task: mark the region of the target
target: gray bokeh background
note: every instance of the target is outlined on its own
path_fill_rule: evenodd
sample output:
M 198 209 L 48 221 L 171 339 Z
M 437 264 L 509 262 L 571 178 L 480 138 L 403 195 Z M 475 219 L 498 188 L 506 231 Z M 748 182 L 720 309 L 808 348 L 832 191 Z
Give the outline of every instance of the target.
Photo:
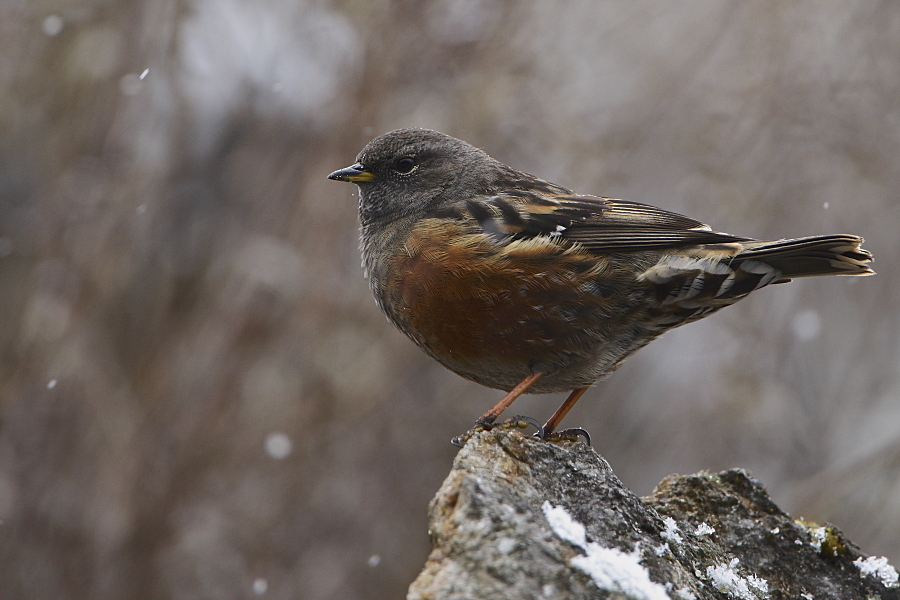
M 586 427 L 627 486 L 644 494 L 666 473 L 746 467 L 797 517 L 835 523 L 866 551 L 900 563 L 900 272 L 900 4 L 886 1 L 604 2 L 165 0 L 2 0 L 0 12 L 0 598 L 228 598 L 382 599 L 401 597 L 427 556 L 426 508 L 455 456 L 449 442 L 500 395 L 461 379 L 431 361 L 384 320 L 371 298 L 359 266 L 354 188 L 324 178 L 350 162 L 368 139 L 399 126 L 426 126 L 463 138 L 505 162 L 582 192 L 634 199 L 690 214 L 726 232 L 764 238 L 843 232 L 863 235 L 876 257 L 877 277 L 807 280 L 762 291 L 739 305 L 663 337 L 586 395 L 565 422 Z M 545 419 L 563 397 L 524 398 L 516 411 Z

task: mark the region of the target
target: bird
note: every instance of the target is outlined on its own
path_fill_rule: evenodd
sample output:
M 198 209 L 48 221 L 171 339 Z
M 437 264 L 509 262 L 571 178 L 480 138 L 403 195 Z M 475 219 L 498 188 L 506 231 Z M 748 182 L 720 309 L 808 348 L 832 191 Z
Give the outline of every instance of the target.
M 508 393 L 475 421 L 473 429 L 452 441 L 458 446 L 475 432 L 501 426 L 536 426 L 539 437 L 552 441 L 591 437 L 582 427 L 556 431 L 563 418 L 590 386 L 614 372 L 629 356 L 670 329 L 702 319 L 768 285 L 786 283 L 794 278 L 827 275 L 872 276 L 872 254 L 861 247 L 864 238 L 846 233 L 764 241 L 717 232 L 698 220 L 643 203 L 579 193 L 503 164 L 469 143 L 430 129 L 403 128 L 376 137 L 361 150 L 352 165 L 329 174 L 328 179 L 357 184 L 362 264 L 377 304 L 392 323 L 438 363 L 467 379 Z M 542 426 L 534 418 L 517 416 L 497 423 L 497 419 L 522 393 L 570 392 L 567 398 Z

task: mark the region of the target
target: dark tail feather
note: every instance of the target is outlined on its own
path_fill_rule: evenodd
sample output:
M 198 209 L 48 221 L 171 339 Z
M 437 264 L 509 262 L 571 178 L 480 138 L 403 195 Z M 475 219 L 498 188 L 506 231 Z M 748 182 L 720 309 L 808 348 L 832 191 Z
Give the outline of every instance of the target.
M 841 275 L 860 276 L 871 275 L 875 273 L 869 266 L 873 259 L 872 254 L 861 247 L 864 238 L 852 235 L 840 234 L 765 242 L 745 243 L 745 249 L 736 256 L 733 262 L 752 260 L 767 264 L 780 272 L 784 280 L 797 277 L 828 275 Z

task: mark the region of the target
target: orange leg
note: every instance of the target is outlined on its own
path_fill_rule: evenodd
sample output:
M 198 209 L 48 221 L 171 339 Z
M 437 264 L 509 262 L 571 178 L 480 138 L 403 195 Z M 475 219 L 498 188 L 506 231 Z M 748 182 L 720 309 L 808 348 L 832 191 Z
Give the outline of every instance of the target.
M 477 419 L 476 425 L 491 425 L 502 412 L 507 408 L 520 396 L 536 381 L 544 374 L 541 372 L 535 372 L 528 376 L 510 391 L 492 408 Z
M 577 389 L 573 390 L 564 402 L 547 421 L 543 426 L 546 436 L 555 431 L 560 422 L 586 391 L 587 387 Z

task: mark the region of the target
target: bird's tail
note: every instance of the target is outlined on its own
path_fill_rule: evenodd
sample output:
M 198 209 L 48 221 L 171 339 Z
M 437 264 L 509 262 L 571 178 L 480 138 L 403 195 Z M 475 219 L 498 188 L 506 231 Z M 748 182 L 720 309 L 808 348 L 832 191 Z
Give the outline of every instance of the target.
M 785 283 L 796 277 L 828 275 L 846 275 L 859 276 L 875 274 L 868 264 L 872 262 L 872 254 L 861 248 L 862 238 L 850 235 L 829 235 L 795 239 L 761 242 L 744 239 L 733 243 L 703 245 L 694 255 L 674 254 L 663 257 L 658 263 L 640 275 L 639 279 L 652 283 L 658 305 L 652 325 L 662 330 L 697 320 L 739 300 L 755 290 L 770 284 Z
M 769 265 L 780 273 L 781 281 L 798 277 L 833 275 L 866 276 L 875 273 L 869 265 L 873 259 L 872 253 L 860 247 L 864 239 L 855 235 L 839 234 L 781 240 L 768 242 L 744 242 L 744 248 L 734 259 L 732 264 L 747 261 L 756 261 Z

